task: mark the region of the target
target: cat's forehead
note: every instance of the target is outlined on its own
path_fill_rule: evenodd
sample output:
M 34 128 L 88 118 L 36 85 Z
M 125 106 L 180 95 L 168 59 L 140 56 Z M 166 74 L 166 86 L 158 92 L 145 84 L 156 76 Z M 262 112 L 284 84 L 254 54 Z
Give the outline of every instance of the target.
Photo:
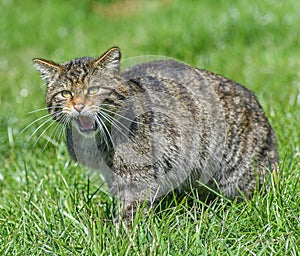
M 62 68 L 63 66 L 63 71 L 67 73 L 68 72 L 75 70 L 87 71 L 87 69 L 91 68 L 92 64 L 91 64 L 95 59 L 96 58 L 88 57 L 80 57 L 61 64 Z
M 88 75 L 91 71 L 92 67 L 92 63 L 95 59 L 91 57 L 80 57 L 82 58 L 77 58 L 67 62 L 61 64 L 62 70 L 61 68 L 61 73 L 59 78 L 63 80 L 67 79 L 69 82 L 74 83 L 79 83 L 84 81 L 84 80 Z

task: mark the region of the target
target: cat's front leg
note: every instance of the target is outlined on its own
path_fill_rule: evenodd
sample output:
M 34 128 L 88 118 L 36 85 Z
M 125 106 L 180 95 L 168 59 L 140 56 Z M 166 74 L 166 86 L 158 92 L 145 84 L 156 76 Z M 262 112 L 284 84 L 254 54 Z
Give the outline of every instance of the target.
M 123 224 L 128 228 L 132 228 L 137 213 L 141 208 L 142 210 L 141 214 L 146 216 L 148 203 L 146 203 L 147 206 L 145 208 L 145 204 L 142 202 L 136 201 L 130 201 L 132 202 L 127 201 L 120 202 L 116 208 L 115 212 L 116 216 L 114 222 L 115 220 L 115 224 L 119 226 L 119 225 Z
M 131 228 L 135 220 L 137 214 L 145 216 L 154 203 L 158 200 L 157 196 L 158 186 L 151 181 L 152 187 L 149 187 L 149 184 L 142 184 L 138 182 L 124 182 L 124 179 L 119 179 L 119 183 L 113 186 L 112 194 L 114 195 L 118 202 L 116 206 L 115 213 L 116 215 L 115 222 L 118 226 L 122 222 L 127 228 Z

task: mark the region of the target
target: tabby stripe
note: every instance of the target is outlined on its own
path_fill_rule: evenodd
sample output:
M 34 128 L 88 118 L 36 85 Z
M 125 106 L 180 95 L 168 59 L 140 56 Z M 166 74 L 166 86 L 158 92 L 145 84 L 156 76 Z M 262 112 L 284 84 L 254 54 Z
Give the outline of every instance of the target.
M 195 97 L 193 92 L 187 88 L 187 86 L 174 80 L 168 80 L 162 79 L 159 81 L 160 86 L 164 87 L 164 91 L 166 92 L 173 97 L 175 96 L 181 104 L 182 106 L 187 108 L 190 113 L 192 113 L 193 118 L 197 121 L 199 121 L 199 108 L 196 103 L 197 102 L 197 98 Z
M 151 107 L 153 105 L 152 102 L 152 95 L 149 94 L 149 90 L 147 90 L 147 85 L 152 85 L 152 83 L 145 83 L 146 81 L 149 77 L 145 77 L 141 78 L 140 77 L 137 77 L 129 79 L 131 87 L 136 93 L 137 91 L 136 95 L 142 94 L 140 95 L 144 96 L 140 98 L 141 102 L 143 100 L 150 104 L 146 104 L 147 107 Z M 152 131 L 155 124 L 154 121 L 155 115 L 154 117 L 154 112 L 150 109 L 145 109 L 146 113 L 148 114 L 147 123 L 143 123 L 143 125 L 148 126 L 149 130 Z M 151 148 L 150 152 L 152 159 L 156 160 L 155 157 L 155 152 L 157 152 L 156 147 L 156 142 L 152 139 L 154 138 L 150 137 L 150 148 Z M 154 165 L 152 167 L 154 172 L 153 174 L 156 180 L 161 174 L 157 171 L 161 170 L 155 161 Z M 144 113 L 138 113 L 141 114 L 146 114 Z M 139 118 L 138 115 L 137 118 Z M 140 121 L 142 120 L 137 120 Z
M 119 100 L 124 100 L 126 97 L 120 93 L 116 91 L 116 89 L 111 88 L 110 90 L 110 94 L 108 95 L 113 95 Z

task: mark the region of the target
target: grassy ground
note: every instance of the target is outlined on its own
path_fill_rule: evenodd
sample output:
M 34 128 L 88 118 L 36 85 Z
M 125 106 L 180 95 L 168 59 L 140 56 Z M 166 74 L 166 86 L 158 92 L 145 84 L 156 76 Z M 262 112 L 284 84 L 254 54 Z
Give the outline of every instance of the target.
M 300 4 L 299 0 L 281 1 L 272 0 L 250 1 L 170 1 L 140 1 L 136 0 L 120 1 L 23 1 L 1 0 L 0 5 L 0 178 L 0 255 L 299 255 L 300 239 L 300 187 L 299 183 L 300 157 L 300 59 L 299 14 Z M 97 56 L 113 45 L 121 47 L 125 59 L 133 56 L 150 54 L 170 56 L 224 75 L 244 84 L 256 93 L 276 131 L 281 160 L 279 173 L 271 178 L 271 189 L 267 195 L 256 194 L 252 200 L 239 204 L 222 199 L 208 206 L 196 199 L 192 208 L 183 200 L 158 214 L 152 213 L 146 218 L 138 217 L 132 232 L 124 232 L 117 236 L 116 230 L 109 217 L 112 209 L 112 200 L 104 191 L 99 182 L 91 180 L 83 168 L 69 161 L 63 141 L 54 140 L 47 144 L 47 132 L 38 140 L 39 134 L 29 139 L 35 125 L 20 135 L 22 128 L 43 114 L 27 114 L 32 110 L 45 107 L 44 93 L 46 89 L 40 86 L 40 79 L 32 64 L 32 57 L 43 57 L 62 62 L 83 55 Z

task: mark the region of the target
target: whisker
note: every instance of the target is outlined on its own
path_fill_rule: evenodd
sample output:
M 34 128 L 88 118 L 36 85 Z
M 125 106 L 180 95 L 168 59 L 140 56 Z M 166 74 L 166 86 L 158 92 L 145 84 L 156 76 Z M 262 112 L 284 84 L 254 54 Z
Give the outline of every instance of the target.
M 97 118 L 97 116 L 95 116 L 95 120 L 98 126 L 100 134 L 101 139 L 104 140 L 104 141 L 107 146 L 108 147 L 109 147 L 108 138 L 107 140 L 107 135 L 103 127 L 104 125 L 102 121 Z
M 49 142 L 53 144 L 54 146 L 58 146 L 57 140 L 56 142 L 54 139 L 56 131 L 57 133 L 58 128 L 59 128 L 62 126 L 58 123 L 53 123 L 55 124 L 56 124 L 56 125 L 52 132 L 50 136 L 45 135 L 45 133 L 40 135 L 40 136 L 44 136 L 46 138 L 46 142 L 42 150 L 43 152 L 47 146 Z M 41 138 L 39 137 L 36 142 Z M 52 124 L 50 125 L 51 127 L 52 125 Z M 48 131 L 48 128 L 47 129 Z
M 50 122 L 53 121 L 53 117 L 52 119 L 53 115 L 54 114 L 50 115 L 52 114 L 49 114 L 47 115 L 48 119 L 42 122 L 33 132 L 29 137 L 29 141 L 38 131 L 39 130 L 44 126 Z M 54 116 L 58 116 L 62 113 L 60 112 L 56 112 Z M 43 117 L 46 118 L 46 116 Z M 48 117 L 51 116 L 51 118 Z M 34 122 L 35 124 L 35 121 Z
M 39 108 L 41 109 L 36 109 L 28 112 L 28 114 L 31 114 L 42 111 L 45 111 L 49 108 Z
M 127 125 L 110 115 L 104 112 L 100 113 L 107 118 L 110 120 L 105 119 L 110 122 L 113 127 L 118 128 L 119 128 L 120 133 L 122 129 L 122 126 L 130 135 L 134 135 L 134 134 Z M 131 121 L 130 119 L 126 119 L 126 120 Z M 138 122 L 138 124 L 143 124 L 139 122 Z M 129 137 L 127 136 L 126 136 L 127 138 Z
M 19 135 L 21 135 L 33 125 L 43 119 L 48 118 L 50 118 L 48 117 L 52 115 L 51 114 L 47 114 L 45 115 L 41 117 L 40 117 L 29 124 L 24 128 L 20 131 Z
M 69 107 L 64 107 L 61 112 L 64 114 L 68 114 L 72 112 L 72 109 Z
M 67 125 L 59 126 L 61 127 L 60 134 L 59 132 L 58 137 L 59 141 L 61 139 L 64 134 L 65 136 L 65 131 L 64 133 L 65 129 L 63 128 Z
M 55 106 L 42 108 L 33 110 L 29 112 L 28 113 L 28 114 L 32 114 L 38 112 L 47 110 L 52 109 L 60 108 L 63 106 L 61 105 L 57 105 Z
M 108 114 L 112 114 L 122 118 L 122 119 L 130 121 L 134 123 L 141 124 L 143 124 L 139 122 L 131 119 L 122 115 L 117 112 L 115 112 L 105 108 L 102 108 L 101 106 L 99 107 L 100 111 L 110 113 Z
M 70 121 L 70 117 L 67 115 L 63 115 L 59 123 L 57 121 L 55 128 L 54 128 L 49 136 L 47 136 L 47 142 L 44 147 L 44 149 L 45 149 L 49 142 L 57 146 L 59 144 L 53 139 L 56 135 L 54 134 L 57 134 L 59 127 L 60 129 L 61 127 L 60 132 L 58 136 L 58 140 L 60 138 L 64 130 L 64 128 L 68 123 Z
M 68 116 L 61 113 L 61 112 L 57 114 L 63 115 L 62 116 L 60 122 L 54 122 L 47 127 L 46 128 L 39 136 L 36 141 L 35 144 L 38 142 L 53 125 L 56 125 L 52 132 L 50 136 L 47 136 L 47 141 L 43 149 L 44 150 L 48 144 L 50 142 L 55 145 L 58 143 L 54 143 L 53 136 L 54 138 L 56 131 L 57 133 L 58 128 L 62 126 L 61 125 L 64 127 L 67 124 L 65 124 L 69 119 L 69 117 Z M 48 123 L 53 120 L 52 119 L 47 121 L 42 124 L 43 126 L 47 123 Z M 37 132 L 40 128 L 38 127 L 35 132 Z M 61 129 L 63 130 L 63 128 Z
M 110 133 L 108 129 L 101 118 L 99 118 L 97 114 L 94 114 L 94 117 L 97 123 L 100 130 L 101 136 L 104 140 L 104 141 L 108 148 L 109 148 L 108 138 L 107 135 L 108 135 L 111 142 L 114 148 L 114 142 Z
M 102 114 L 101 116 L 108 122 L 119 132 L 127 139 L 129 139 L 129 138 L 122 130 L 122 128 L 116 123 L 119 122 L 117 123 L 120 123 L 128 132 L 132 134 L 132 132 L 124 125 L 115 119 L 109 115 L 104 113 L 100 113 Z M 116 120 L 117 122 L 116 121 L 115 123 Z
M 49 123 L 51 124 L 45 128 L 47 129 L 44 129 L 42 133 L 39 135 L 34 144 L 34 146 L 36 145 L 41 138 L 53 125 L 57 124 L 57 123 L 53 121 L 53 123 Z M 53 120 L 50 120 L 46 123 L 48 123 Z M 47 144 L 46 144 L 44 148 L 42 149 L 44 150 Z M 32 137 L 31 135 L 30 138 Z
M 53 118 L 50 118 L 46 120 L 37 127 L 29 137 L 28 140 L 31 140 L 34 135 L 44 126 L 53 120 L 51 119 Z
M 72 118 L 70 115 L 64 114 L 63 119 L 62 117 L 61 122 L 62 126 L 66 127 L 71 122 Z

